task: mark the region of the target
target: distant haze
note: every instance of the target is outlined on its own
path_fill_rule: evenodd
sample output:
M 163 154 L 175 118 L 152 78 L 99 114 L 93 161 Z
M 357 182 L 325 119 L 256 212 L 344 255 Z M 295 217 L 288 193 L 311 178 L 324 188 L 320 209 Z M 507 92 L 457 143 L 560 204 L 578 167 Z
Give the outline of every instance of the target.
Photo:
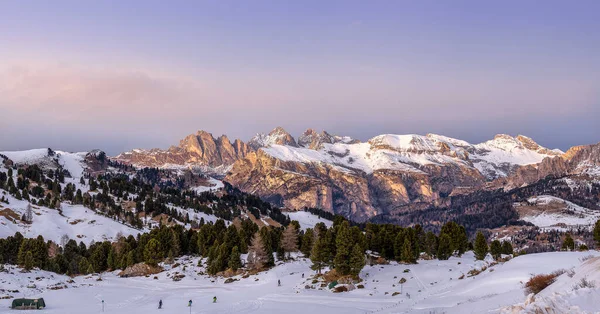
M 79 152 L 99 147 L 111 155 L 134 148 L 166 148 L 199 129 L 246 141 L 256 134 L 281 126 L 296 137 L 308 127 L 365 140 L 382 133 L 437 133 L 477 143 L 492 138 L 496 133 L 525 134 L 544 146 L 565 150 L 574 145 L 600 142 L 600 35 L 600 1 L 529 1 L 416 1 L 301 1 L 289 3 L 277 1 L 123 1 L 119 2 L 97 1 L 4 1 L 0 6 L 0 151 L 46 147 Z

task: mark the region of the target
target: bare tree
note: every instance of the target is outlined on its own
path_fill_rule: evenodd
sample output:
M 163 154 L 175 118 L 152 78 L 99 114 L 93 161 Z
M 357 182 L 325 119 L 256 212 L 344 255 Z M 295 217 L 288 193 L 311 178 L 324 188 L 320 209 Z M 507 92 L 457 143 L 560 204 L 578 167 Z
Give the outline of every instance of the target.
M 264 247 L 264 244 L 261 237 L 258 232 L 254 234 L 251 242 L 251 246 L 248 249 L 248 257 L 247 261 L 248 269 L 255 270 L 261 270 L 267 262 L 267 253 Z
M 69 238 L 67 234 L 63 234 L 60 240 L 60 243 L 61 247 L 65 248 L 65 247 L 69 240 Z
M 287 256 L 289 259 L 291 251 L 292 252 L 294 252 L 298 251 L 298 235 L 297 230 L 295 225 L 291 224 L 285 229 L 285 230 L 282 236 L 282 246 L 284 250 L 288 255 Z
M 21 219 L 28 223 L 32 223 L 33 219 L 33 213 L 31 204 L 28 203 L 26 209 L 26 210 L 22 218 L 24 219 Z

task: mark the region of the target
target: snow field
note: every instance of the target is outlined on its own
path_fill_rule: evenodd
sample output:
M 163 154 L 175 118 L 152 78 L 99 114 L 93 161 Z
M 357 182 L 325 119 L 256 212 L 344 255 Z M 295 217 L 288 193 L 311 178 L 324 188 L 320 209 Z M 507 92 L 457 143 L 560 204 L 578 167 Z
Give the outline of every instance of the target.
M 361 273 L 363 288 L 344 293 L 333 293 L 326 289 L 305 289 L 306 285 L 313 286 L 310 260 L 300 258 L 293 262 L 281 264 L 270 270 L 244 279 L 237 275 L 239 280 L 225 285 L 224 278 L 214 278 L 200 274 L 205 269 L 195 266 L 199 259 L 186 257 L 177 260 L 178 266 L 174 268 L 167 266 L 165 271 L 155 277 L 119 278 L 113 273 L 101 274 L 102 281 L 96 281 L 99 275 L 75 277 L 72 284 L 66 283 L 67 277 L 40 271 L 22 273 L 11 267 L 9 273 L 0 273 L 0 284 L 7 289 L 16 289 L 21 291 L 14 296 L 44 297 L 48 307 L 44 313 L 101 313 L 101 300 L 105 300 L 105 313 L 130 314 L 154 312 L 160 299 L 164 301 L 162 313 L 489 313 L 498 313 L 504 307 L 525 301 L 522 287 L 532 274 L 548 273 L 561 268 L 569 269 L 581 265 L 581 259 L 588 255 L 600 256 L 600 252 L 561 252 L 524 255 L 502 264 L 494 265 L 475 277 L 466 277 L 469 270 L 489 265 L 490 261 L 475 261 L 471 251 L 459 258 L 454 257 L 446 261 L 421 261 L 415 265 L 402 265 L 395 263 L 388 265 L 366 266 Z M 594 299 L 585 294 L 567 300 L 575 302 L 582 300 L 600 307 L 600 299 Z M 45 287 L 58 282 L 66 284 L 69 288 L 58 290 L 50 290 Z M 186 275 L 181 281 L 175 282 L 170 278 L 177 272 Z M 0 300 L 0 312 L 10 305 L 10 300 Z M 194 300 L 191 310 L 186 306 L 189 299 Z M 599 273 L 596 265 L 588 271 Z M 33 278 L 41 276 L 46 278 L 39 282 Z M 399 285 L 400 278 L 406 278 L 406 283 Z M 212 303 L 213 295 L 218 297 L 217 303 Z M 31 283 L 36 283 L 36 288 L 27 288 Z M 282 286 L 277 286 L 277 280 L 281 280 Z M 393 296 L 394 292 L 401 291 L 400 295 Z M 464 273 L 465 279 L 458 279 Z

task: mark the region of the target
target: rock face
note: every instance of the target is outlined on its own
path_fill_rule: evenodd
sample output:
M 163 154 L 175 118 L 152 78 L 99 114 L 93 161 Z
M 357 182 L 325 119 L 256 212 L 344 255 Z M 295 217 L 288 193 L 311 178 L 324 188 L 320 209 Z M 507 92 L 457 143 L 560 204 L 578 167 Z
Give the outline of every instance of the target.
M 256 140 L 256 151 L 234 163 L 225 180 L 244 191 L 257 194 L 273 203 L 291 208 L 316 207 L 360 221 L 379 214 L 398 213 L 442 202 L 451 194 L 482 187 L 488 180 L 510 173 L 523 164 L 540 162 L 546 157 L 554 157 L 563 152 L 545 149 L 528 138 L 522 136 L 515 138 L 504 135 L 497 136 L 494 140 L 475 145 L 462 141 L 432 134 L 424 135 L 382 135 L 372 138 L 366 144 L 309 129 L 300 136 L 297 145 L 283 145 L 263 140 L 268 136 L 259 136 L 263 141 Z M 279 132 L 277 138 L 287 138 L 284 132 Z
M 140 166 L 159 167 L 186 166 L 225 175 L 225 180 L 243 191 L 255 194 L 278 205 L 290 208 L 316 207 L 360 221 L 381 214 L 400 213 L 433 205 L 441 205 L 448 201 L 448 196 L 465 193 L 486 187 L 520 186 L 551 175 L 590 171 L 590 167 L 577 166 L 597 163 L 598 152 L 587 147 L 574 148 L 565 154 L 558 150 L 547 149 L 525 136 L 498 135 L 488 142 L 475 144 L 435 134 L 419 135 L 403 135 L 385 134 L 374 137 L 365 142 L 308 129 L 297 140 L 282 128 L 278 127 L 267 134 L 258 134 L 247 143 L 237 140 L 231 143 L 225 135 L 215 139 L 211 134 L 203 131 L 187 136 L 178 145 L 165 150 L 136 150 L 118 155 L 115 159 Z
M 236 140 L 232 144 L 227 137 L 223 135 L 216 139 L 210 133 L 203 131 L 198 131 L 197 133 L 186 136 L 177 146 L 173 146 L 166 150 L 156 149 L 146 150 L 136 149 L 129 152 L 122 153 L 114 158 L 116 160 L 142 167 L 164 167 L 187 166 L 202 167 L 208 170 L 213 170 L 218 173 L 222 173 L 237 160 L 246 157 L 251 150 L 243 141 Z
M 270 133 L 266 135 L 262 133 L 256 135 L 248 142 L 248 146 L 255 150 L 257 150 L 262 147 L 267 147 L 271 145 L 285 145 L 294 147 L 298 147 L 298 146 L 294 138 L 286 131 L 281 127 L 277 127 L 270 132 Z
M 507 190 L 525 185 L 531 184 L 547 177 L 580 176 L 591 177 L 596 179 L 600 178 L 600 143 L 592 145 L 576 146 L 571 148 L 559 158 L 546 158 L 538 164 L 528 165 L 518 167 L 513 174 L 507 177 L 497 179 L 489 184 L 489 188 L 494 189 L 502 187 Z

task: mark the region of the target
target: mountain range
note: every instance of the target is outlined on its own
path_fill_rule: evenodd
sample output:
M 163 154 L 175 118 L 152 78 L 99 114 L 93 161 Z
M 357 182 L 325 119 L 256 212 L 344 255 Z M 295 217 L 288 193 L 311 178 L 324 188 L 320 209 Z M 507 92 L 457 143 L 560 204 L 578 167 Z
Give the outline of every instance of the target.
M 566 152 L 542 147 L 530 138 L 520 135 L 515 137 L 501 134 L 488 141 L 476 144 L 435 134 L 419 135 L 403 135 L 385 134 L 376 136 L 364 142 L 348 137 L 336 136 L 324 131 L 307 130 L 296 139 L 282 128 L 278 127 L 267 134 L 258 134 L 246 143 L 240 140 L 231 141 L 224 135 L 217 138 L 205 131 L 199 131 L 184 138 L 179 144 L 166 150 L 156 149 L 147 150 L 137 149 L 119 154 L 114 160 L 142 167 L 173 168 L 188 168 L 220 178 L 243 191 L 257 195 L 277 205 L 295 209 L 306 207 L 316 207 L 360 221 L 382 214 L 397 213 L 445 204 L 449 197 L 479 190 L 508 189 L 530 184 L 548 176 L 557 177 L 568 175 L 600 177 L 600 148 L 599 144 L 573 147 Z

